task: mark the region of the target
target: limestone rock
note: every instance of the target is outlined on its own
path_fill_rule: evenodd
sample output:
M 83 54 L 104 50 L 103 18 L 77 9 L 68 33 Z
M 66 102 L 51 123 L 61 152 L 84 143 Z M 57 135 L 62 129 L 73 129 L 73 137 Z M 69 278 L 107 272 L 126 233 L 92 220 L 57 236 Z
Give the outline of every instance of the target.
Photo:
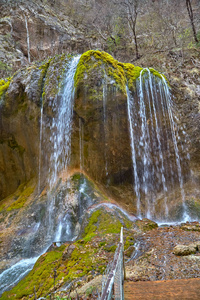
M 173 253 L 174 254 L 178 256 L 184 256 L 192 254 L 195 254 L 197 249 L 196 249 L 195 245 L 191 244 L 192 245 L 177 245 L 175 248 L 174 246 Z

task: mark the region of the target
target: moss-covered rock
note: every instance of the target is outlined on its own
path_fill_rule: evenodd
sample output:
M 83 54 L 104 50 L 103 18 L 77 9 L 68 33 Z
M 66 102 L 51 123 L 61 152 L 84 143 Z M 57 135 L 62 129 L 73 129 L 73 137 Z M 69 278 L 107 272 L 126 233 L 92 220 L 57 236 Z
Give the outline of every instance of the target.
M 134 89 L 136 80 L 140 76 L 140 72 L 144 69 L 143 68 L 135 66 L 129 63 L 121 63 L 116 60 L 109 54 L 103 51 L 93 50 L 89 50 L 82 55 L 79 62 L 75 76 L 75 86 L 77 87 L 82 84 L 83 84 L 84 80 L 91 76 L 92 72 L 95 70 L 96 73 L 101 71 L 102 77 L 102 81 L 104 77 L 109 77 L 114 80 L 116 87 L 122 92 L 126 95 L 126 84 L 130 89 Z M 152 68 L 149 68 L 150 72 L 155 76 L 161 78 L 161 74 Z
M 145 218 L 141 220 L 137 220 L 135 223 L 141 231 L 145 231 L 143 232 L 148 231 L 154 229 L 158 227 L 158 224 L 157 223 L 146 218 Z
M 21 299 L 25 298 L 34 299 L 34 286 L 37 296 L 38 297 L 45 296 L 53 290 L 54 282 L 54 270 L 56 270 L 56 290 L 62 285 L 70 282 L 74 280 L 77 281 L 82 280 L 82 284 L 86 281 L 88 276 L 94 277 L 104 272 L 109 261 L 112 260 L 115 250 L 119 241 L 119 234 L 122 226 L 128 226 L 129 230 L 124 232 L 124 238 L 128 238 L 129 241 L 134 234 L 133 225 L 123 214 L 119 214 L 118 210 L 111 210 L 103 208 L 98 208 L 94 211 L 88 212 L 89 216 L 86 216 L 82 226 L 83 230 L 79 239 L 72 244 L 66 243 L 59 247 L 51 247 L 51 250 L 40 257 L 36 263 L 32 271 L 10 291 L 4 293 L 1 299 Z
M 1 79 L 0 82 L 0 99 L 4 93 L 5 93 L 8 88 L 10 84 L 11 78 L 6 78 L 5 80 Z

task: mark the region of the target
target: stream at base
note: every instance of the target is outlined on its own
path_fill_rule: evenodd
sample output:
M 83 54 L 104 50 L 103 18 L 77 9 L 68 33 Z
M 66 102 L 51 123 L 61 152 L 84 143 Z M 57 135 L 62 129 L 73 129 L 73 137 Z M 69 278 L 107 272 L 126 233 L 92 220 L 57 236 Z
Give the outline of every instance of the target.
M 23 259 L 18 262 L 9 268 L 2 272 L 2 274 L 0 274 L 0 295 L 5 291 L 10 289 L 13 287 L 31 271 L 35 263 L 39 257 L 40 256 L 31 258 L 25 259 Z

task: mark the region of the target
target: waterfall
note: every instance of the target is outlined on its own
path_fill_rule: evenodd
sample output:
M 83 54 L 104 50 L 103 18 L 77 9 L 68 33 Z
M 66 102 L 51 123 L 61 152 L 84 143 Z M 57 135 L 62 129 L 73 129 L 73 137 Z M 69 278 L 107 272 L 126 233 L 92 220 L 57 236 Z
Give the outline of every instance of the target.
M 47 236 L 52 238 L 55 231 L 60 233 L 60 238 L 62 238 L 62 226 L 66 226 L 66 222 L 64 222 L 64 213 L 63 208 L 59 216 L 60 222 L 58 225 L 58 229 L 55 229 L 56 225 L 55 214 L 55 195 L 53 195 L 53 187 L 57 181 L 60 172 L 63 170 L 68 168 L 70 160 L 71 144 L 71 140 L 72 120 L 73 116 L 74 94 L 74 77 L 79 60 L 81 56 L 74 56 L 68 66 L 65 79 L 64 78 L 63 87 L 60 92 L 55 99 L 52 105 L 52 110 L 54 114 L 50 128 L 51 133 L 50 142 L 50 150 L 51 148 L 50 158 L 49 175 L 50 173 L 49 182 L 49 187 L 48 196 L 49 200 L 48 215 L 48 227 Z M 60 200 L 60 205 L 64 201 L 63 197 L 61 195 Z M 55 233 L 54 239 L 58 237 Z M 70 185 L 70 182 L 67 183 Z
M 84 164 L 84 157 L 83 153 L 84 149 L 83 139 L 84 135 L 84 130 L 83 123 L 80 117 L 79 120 L 79 150 L 80 154 L 79 152 L 80 166 L 80 170 L 83 170 Z
M 56 182 L 58 177 L 59 172 L 68 167 L 70 159 L 71 141 L 72 118 L 73 116 L 74 92 L 74 77 L 79 60 L 81 56 L 77 56 L 72 58 L 71 63 L 69 64 L 64 83 L 64 88 L 60 95 L 58 95 L 52 105 L 52 110 L 54 114 L 50 128 L 51 133 L 50 142 L 50 147 L 51 151 L 49 173 L 51 174 L 49 179 L 50 191 Z
M 26 275 L 27 275 L 34 265 L 39 256 L 46 252 L 53 241 L 60 242 L 64 236 L 64 240 L 73 240 L 76 232 L 72 225 L 73 215 L 70 211 L 64 209 L 65 197 L 62 193 L 58 195 L 59 199 L 57 199 L 52 189 L 58 178 L 59 172 L 68 167 L 70 159 L 71 139 L 72 120 L 73 114 L 74 92 L 74 77 L 80 56 L 72 57 L 71 63 L 68 66 L 61 93 L 56 98 L 51 107 L 54 114 L 50 128 L 51 135 L 49 149 L 51 149 L 49 170 L 50 176 L 48 179 L 49 187 L 48 199 L 46 208 L 47 214 L 43 221 L 43 227 L 39 222 L 35 231 L 39 236 L 44 228 L 46 228 L 45 235 L 42 235 L 45 247 L 39 250 L 31 257 L 32 251 L 31 246 L 34 241 L 35 236 L 32 235 L 30 240 L 27 240 L 24 246 L 24 254 L 26 258 L 21 260 L 4 271 L 0 276 L 0 293 L 11 288 L 13 286 Z M 42 146 L 42 139 L 45 134 L 43 132 L 45 125 L 43 122 L 43 106 L 42 95 L 41 98 L 40 123 L 39 161 L 39 166 L 38 191 L 40 194 L 41 174 Z M 56 200 L 60 204 L 56 208 Z
M 105 166 L 105 174 L 107 179 L 108 173 L 108 169 L 107 152 L 107 141 L 108 143 L 107 138 L 108 138 L 107 135 L 106 128 L 107 116 L 106 112 L 107 98 L 107 79 L 105 74 L 105 77 L 103 81 L 103 116 L 104 132 L 104 150 Z
M 182 200 L 182 220 L 186 221 L 190 219 L 188 215 L 187 208 L 185 202 L 185 194 L 183 186 L 183 181 L 182 162 L 186 158 L 181 156 L 178 142 L 180 138 L 177 133 L 180 129 L 176 121 L 174 105 L 168 84 L 164 76 L 158 77 L 151 73 L 151 69 L 145 68 L 140 73 L 140 75 L 136 82 L 136 91 L 133 97 L 130 90 L 126 87 L 127 95 L 127 105 L 132 156 L 134 183 L 134 188 L 136 197 L 137 215 L 157 219 L 156 206 L 159 204 L 157 198 L 163 199 L 163 206 L 161 219 L 166 220 L 170 219 L 169 212 L 169 203 L 168 194 L 173 190 L 176 181 L 178 182 Z M 183 151 L 183 144 L 181 146 Z
M 27 50 L 28 58 L 28 62 L 31 63 L 30 52 L 30 39 L 29 34 L 28 23 L 26 15 L 24 15 L 25 21 L 26 30 L 27 34 Z
M 176 161 L 178 173 L 178 177 L 181 191 L 183 208 L 183 219 L 185 222 L 190 220 L 190 218 L 188 214 L 187 209 L 185 202 L 185 192 L 183 186 L 183 179 L 181 166 L 180 159 L 179 151 L 177 141 L 176 134 L 175 136 L 176 129 L 175 131 L 176 126 L 175 119 L 174 121 L 171 105 L 171 95 L 169 90 L 168 85 L 164 77 L 162 75 L 162 79 L 164 87 L 165 99 L 168 99 L 168 101 L 166 101 L 169 114 L 170 123 L 171 127 L 172 136 L 173 140 L 174 149 L 176 157 Z
M 41 165 L 42 149 L 42 138 L 43 122 L 43 100 L 41 95 L 41 102 L 40 119 L 40 133 L 39 150 L 39 158 L 38 175 L 38 195 L 40 195 L 41 189 Z
M 15 285 L 30 272 L 38 258 L 39 257 L 32 257 L 34 258 L 24 259 L 20 261 L 1 273 L 0 276 L 0 295 L 5 291 L 14 286 Z
M 134 108 L 134 100 L 128 88 L 129 87 L 126 87 L 127 95 L 127 103 L 128 113 L 129 125 L 131 142 L 132 158 L 134 174 L 134 180 L 135 180 L 134 184 L 137 200 L 137 214 L 140 218 L 141 215 L 140 202 L 140 186 L 138 173 L 137 169 L 136 156 L 135 144 L 134 135 L 134 119 L 133 112 L 135 111 Z

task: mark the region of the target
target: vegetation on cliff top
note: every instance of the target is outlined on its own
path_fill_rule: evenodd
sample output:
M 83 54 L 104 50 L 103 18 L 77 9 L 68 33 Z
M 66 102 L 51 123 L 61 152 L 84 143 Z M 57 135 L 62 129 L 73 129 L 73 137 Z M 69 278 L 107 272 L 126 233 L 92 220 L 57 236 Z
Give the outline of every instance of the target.
M 105 74 L 115 81 L 115 86 L 125 94 L 126 94 L 126 84 L 130 89 L 134 88 L 135 83 L 136 79 L 140 76 L 140 72 L 144 69 L 141 67 L 135 66 L 129 63 L 121 63 L 116 60 L 109 54 L 103 51 L 95 50 L 90 50 L 82 54 L 75 74 L 75 85 L 76 87 L 84 82 L 84 79 L 88 79 L 92 71 L 97 69 L 99 67 L 103 69 Z M 150 72 L 155 76 L 161 78 L 161 74 L 152 68 L 149 68 Z

